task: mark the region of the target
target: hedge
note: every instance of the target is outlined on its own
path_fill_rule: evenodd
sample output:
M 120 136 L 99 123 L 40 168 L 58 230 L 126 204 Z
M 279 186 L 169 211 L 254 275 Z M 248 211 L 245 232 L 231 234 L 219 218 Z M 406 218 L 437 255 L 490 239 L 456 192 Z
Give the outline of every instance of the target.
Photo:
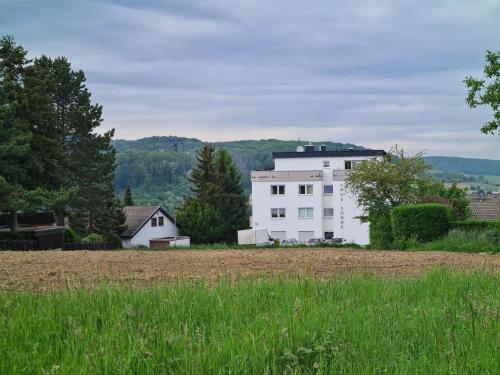
M 455 229 L 459 229 L 467 231 L 472 230 L 486 230 L 491 229 L 500 230 L 500 220 L 487 221 L 471 220 L 464 221 L 457 221 L 452 223 L 452 227 Z
M 391 212 L 391 220 L 394 239 L 397 244 L 403 243 L 410 239 L 414 239 L 421 242 L 427 242 L 438 238 L 446 234 L 449 230 L 451 226 L 452 210 L 448 207 L 444 205 L 435 203 L 423 204 L 402 205 L 393 208 Z
M 389 212 L 385 213 L 381 213 L 376 215 L 372 214 L 369 218 L 370 225 L 369 230 L 370 242 L 370 246 L 377 249 L 389 249 L 393 247 L 393 235 L 391 221 L 391 216 Z

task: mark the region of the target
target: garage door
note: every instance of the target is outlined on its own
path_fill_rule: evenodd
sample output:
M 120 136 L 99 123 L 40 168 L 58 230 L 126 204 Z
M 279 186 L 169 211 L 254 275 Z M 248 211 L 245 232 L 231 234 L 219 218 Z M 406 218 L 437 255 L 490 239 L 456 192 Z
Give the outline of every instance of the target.
M 314 231 L 299 231 L 299 241 L 303 243 L 306 243 L 310 240 L 308 239 L 314 238 Z
M 281 241 L 285 240 L 286 238 L 286 231 L 271 231 L 271 236 L 273 239 L 277 239 Z

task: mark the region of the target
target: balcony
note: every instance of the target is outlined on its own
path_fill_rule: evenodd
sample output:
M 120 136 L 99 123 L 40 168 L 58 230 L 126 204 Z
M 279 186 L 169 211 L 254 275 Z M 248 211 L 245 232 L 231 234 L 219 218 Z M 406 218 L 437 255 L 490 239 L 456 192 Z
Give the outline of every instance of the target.
M 322 181 L 323 177 L 323 172 L 320 170 L 314 170 L 310 171 L 251 171 L 251 182 L 277 182 L 298 181 L 296 182 L 305 181 Z

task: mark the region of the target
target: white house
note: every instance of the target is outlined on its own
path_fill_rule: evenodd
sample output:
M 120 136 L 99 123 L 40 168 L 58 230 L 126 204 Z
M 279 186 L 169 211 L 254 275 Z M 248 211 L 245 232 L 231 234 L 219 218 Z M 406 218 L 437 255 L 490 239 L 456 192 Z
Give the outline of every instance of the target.
M 150 240 L 168 237 L 174 237 L 178 235 L 179 229 L 177 224 L 173 218 L 160 206 L 126 206 L 124 210 L 126 217 L 126 221 L 127 229 L 121 234 L 123 247 L 126 248 L 141 246 L 150 247 Z
M 251 175 L 252 185 L 252 228 L 257 229 L 266 228 L 274 239 L 297 239 L 301 242 L 306 242 L 313 237 L 327 239 L 340 238 L 346 241 L 361 244 L 369 244 L 369 227 L 367 223 L 362 223 L 356 218 L 364 212 L 357 205 L 354 197 L 345 190 L 344 181 L 351 168 L 360 161 L 385 155 L 384 150 L 358 150 L 352 149 L 337 151 L 327 151 L 323 144 L 318 150 L 312 144 L 304 147 L 299 146 L 296 152 L 274 152 L 273 157 L 275 168 L 271 171 L 253 171 Z

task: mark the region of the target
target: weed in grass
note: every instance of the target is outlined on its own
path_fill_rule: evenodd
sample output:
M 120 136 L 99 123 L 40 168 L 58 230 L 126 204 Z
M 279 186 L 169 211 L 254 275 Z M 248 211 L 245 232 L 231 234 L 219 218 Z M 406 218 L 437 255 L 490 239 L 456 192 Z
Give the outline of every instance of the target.
M 115 374 L 197 373 L 202 374 L 231 373 L 239 374 L 270 373 L 353 373 L 499 373 L 499 350 L 498 343 L 500 298 L 500 282 L 497 274 L 479 273 L 450 273 L 442 270 L 430 273 L 420 278 L 397 281 L 361 275 L 326 282 L 310 279 L 287 279 L 222 281 L 210 286 L 202 282 L 160 286 L 146 290 L 105 286 L 93 291 L 61 291 L 50 294 L 0 292 L 0 373 Z

